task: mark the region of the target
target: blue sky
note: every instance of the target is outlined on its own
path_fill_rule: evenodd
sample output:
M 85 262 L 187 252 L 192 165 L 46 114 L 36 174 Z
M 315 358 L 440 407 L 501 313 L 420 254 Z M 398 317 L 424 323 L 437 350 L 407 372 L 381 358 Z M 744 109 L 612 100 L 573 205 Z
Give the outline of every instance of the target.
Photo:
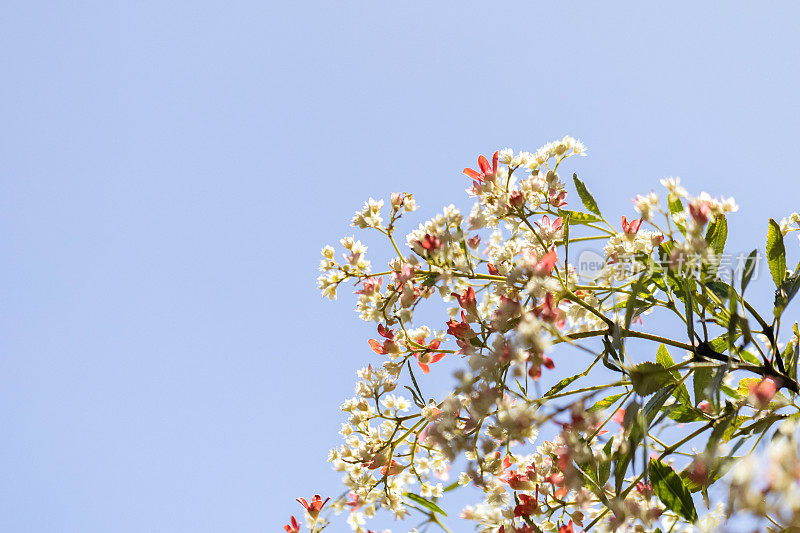
M 347 221 L 364 199 L 402 189 L 415 193 L 425 218 L 451 202 L 467 209 L 462 167 L 474 165 L 476 155 L 507 146 L 531 150 L 566 133 L 584 140 L 590 153 L 575 166 L 607 213 L 634 215 L 629 198 L 658 187 L 658 178 L 677 175 L 691 191 L 736 196 L 742 210 L 730 218 L 731 247 L 745 251 L 763 245 L 767 219 L 797 210 L 798 71 L 796 65 L 798 8 L 792 3 L 698 2 L 646 3 L 419 3 L 411 6 L 385 2 L 29 2 L 6 3 L 0 10 L 0 249 L 0 428 L 0 530 L 18 532 L 275 531 L 296 511 L 295 496 L 338 493 L 338 476 L 324 463 L 328 448 L 338 444 L 339 402 L 352 393 L 353 370 L 375 360 L 366 343 L 373 326 L 357 322 L 350 297 L 328 305 L 314 288 L 320 247 L 352 232 Z

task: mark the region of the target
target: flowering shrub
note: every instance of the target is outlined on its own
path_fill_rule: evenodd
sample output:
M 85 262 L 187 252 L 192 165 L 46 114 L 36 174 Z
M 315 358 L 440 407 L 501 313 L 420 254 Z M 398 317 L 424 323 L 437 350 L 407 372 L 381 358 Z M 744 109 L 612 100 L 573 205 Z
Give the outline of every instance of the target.
M 323 295 L 334 300 L 339 290 L 355 284 L 359 317 L 376 325 L 376 335 L 366 343 L 377 358 L 359 372 L 354 395 L 341 406 L 348 417 L 340 432 L 344 443 L 330 452 L 329 461 L 342 474 L 346 491 L 328 506 L 334 513 L 347 512 L 347 523 L 357 532 L 367 531 L 365 521 L 382 508 L 400 519 L 414 513 L 427 523 L 448 531 L 442 501 L 447 493 L 472 485 L 483 500 L 463 509 L 460 516 L 485 532 L 717 530 L 736 516 L 747 516 L 750 523 L 779 530 L 800 524 L 800 451 L 798 447 L 798 326 L 785 323 L 784 312 L 800 286 L 800 267 L 788 272 L 784 236 L 800 228 L 800 214 L 768 224 L 765 258 L 776 288 L 773 310 L 757 310 L 744 296 L 762 257 L 756 250 L 732 265 L 726 252 L 727 216 L 738 208 L 732 199 L 690 195 L 677 179 L 663 179 L 665 202 L 654 192 L 634 199 L 637 218 L 606 218 L 581 178 L 573 174 L 574 194 L 559 175 L 569 158 L 586 153 L 581 143 L 567 136 L 532 153 L 506 149 L 478 159 L 477 168 L 464 169 L 475 204 L 466 218 L 453 205 L 398 240 L 397 221 L 417 208 L 413 195 L 395 192 L 388 201 L 370 199 L 352 219 L 352 226 L 382 234 L 394 254 L 385 268 L 372 269 L 365 244 L 352 237 L 342 239 L 343 260 L 330 245 L 323 249 L 319 285 Z M 441 368 L 442 359 L 457 367 L 450 392 L 436 399 L 424 392 Z M 325 503 L 316 495 L 310 504 L 302 499 L 308 529 L 319 532 L 330 522 L 319 515 Z M 589 275 L 573 262 L 585 245 L 602 245 L 598 268 Z M 448 315 L 427 325 L 418 318 L 425 306 L 440 298 Z M 583 362 L 581 372 L 558 372 L 567 358 Z M 450 482 L 444 481 L 451 467 L 461 472 Z M 293 516 L 285 531 L 301 530 Z M 554 384 L 546 390 L 541 385 L 543 375 Z

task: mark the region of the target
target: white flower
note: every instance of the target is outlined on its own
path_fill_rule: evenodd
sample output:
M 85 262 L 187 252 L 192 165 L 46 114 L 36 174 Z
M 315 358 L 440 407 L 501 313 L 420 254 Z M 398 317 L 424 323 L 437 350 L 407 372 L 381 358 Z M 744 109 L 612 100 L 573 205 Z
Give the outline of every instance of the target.
M 686 197 L 688 193 L 685 188 L 680 185 L 680 178 L 673 178 L 671 177 L 660 180 L 660 183 L 668 190 L 670 195 L 674 195 L 678 197 Z

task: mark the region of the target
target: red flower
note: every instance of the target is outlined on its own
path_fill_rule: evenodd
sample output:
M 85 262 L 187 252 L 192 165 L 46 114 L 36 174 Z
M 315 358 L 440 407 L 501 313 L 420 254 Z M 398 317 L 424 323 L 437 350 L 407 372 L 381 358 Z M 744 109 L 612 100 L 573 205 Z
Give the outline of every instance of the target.
M 565 322 L 565 313 L 554 304 L 553 294 L 548 292 L 545 297 L 544 302 L 532 310 L 536 316 L 547 322 L 556 324 L 560 328 L 564 326 Z
M 565 525 L 560 526 L 558 530 L 558 533 L 574 533 L 573 526 L 573 521 L 574 520 L 570 519 L 569 523 Z
M 499 274 L 499 272 L 497 268 L 491 263 L 487 263 L 487 268 L 490 274 L 495 276 Z
M 401 472 L 405 469 L 405 466 L 400 465 L 400 464 L 393 460 L 390 465 L 384 465 L 380 471 L 382 475 L 395 475 Z
M 639 219 L 633 219 L 629 223 L 624 215 L 622 217 L 621 225 L 624 233 L 629 236 L 635 235 L 638 231 L 641 225 L 642 221 Z
M 514 516 L 517 517 L 525 515 L 531 515 L 537 510 L 538 506 L 538 502 L 536 498 L 532 496 L 525 494 L 519 494 L 520 503 L 514 507 Z
M 303 505 L 307 512 L 312 518 L 316 519 L 324 505 L 331 499 L 329 497 L 322 502 L 321 496 L 317 494 L 312 499 L 310 503 L 303 498 L 299 498 L 295 501 L 297 501 Z
M 554 233 L 562 227 L 563 221 L 562 217 L 557 218 L 551 222 L 547 215 L 543 215 L 541 222 L 533 222 L 542 231 L 550 233 Z
M 426 251 L 434 250 L 438 249 L 442 247 L 442 242 L 438 237 L 426 234 L 422 241 L 417 241 Z
M 518 208 L 523 206 L 525 202 L 525 198 L 521 191 L 516 191 L 511 194 L 509 201 L 509 206 Z
M 479 156 L 478 161 L 479 171 L 469 168 L 464 168 L 463 173 L 474 180 L 479 182 L 483 182 L 487 179 L 493 179 L 497 176 L 497 171 L 499 152 L 496 151 L 493 156 L 491 168 L 487 159 L 482 155 Z
M 460 306 L 467 311 L 473 314 L 477 314 L 475 293 L 473 287 L 469 286 L 464 292 L 464 293 L 460 295 L 456 293 L 451 293 L 451 296 L 454 296 L 457 300 Z
M 539 276 L 544 277 L 550 275 L 552 272 L 558 259 L 556 250 L 553 249 L 542 257 L 537 263 L 533 269 L 533 274 Z M 535 260 L 535 255 L 531 254 Z
M 448 333 L 460 339 L 467 339 L 475 337 L 476 333 L 471 328 L 467 320 L 464 312 L 461 311 L 462 322 L 457 322 L 453 319 L 451 319 L 446 323 L 448 327 Z
M 532 465 L 527 467 L 524 473 L 518 470 L 509 472 L 503 477 L 497 478 L 509 485 L 512 490 L 532 490 L 537 487 L 534 483 L 536 476 L 535 468 Z
M 344 504 L 351 508 L 351 512 L 355 511 L 365 504 L 356 493 L 350 492 L 348 496 L 351 499 Z
M 697 224 L 703 225 L 709 220 L 710 214 L 710 207 L 707 201 L 700 200 L 696 202 L 692 202 L 689 206 L 690 214 Z
M 360 291 L 355 291 L 355 294 L 360 294 L 367 295 L 379 291 L 383 281 L 383 277 L 371 277 L 363 280 L 363 287 Z
M 636 485 L 636 490 L 646 498 L 650 498 L 654 494 L 653 492 L 652 483 L 645 483 L 640 481 Z
M 615 413 L 612 418 L 612 420 L 621 426 L 623 425 L 624 418 L 625 414 L 625 409 L 623 408 L 619 408 Z
M 567 192 L 563 190 L 559 192 L 555 189 L 550 189 L 548 193 L 548 201 L 551 205 L 555 207 L 559 207 L 563 206 L 567 204 L 566 200 Z
M 400 272 L 393 272 L 394 277 L 395 275 L 396 283 L 400 286 L 404 284 L 413 278 L 419 268 L 418 266 L 413 266 L 408 263 L 403 263 Z
M 291 516 L 291 520 L 290 524 L 286 524 L 284 527 L 286 533 L 298 533 L 300 530 L 300 526 L 294 516 Z
M 394 340 L 394 331 L 386 329 L 382 324 L 378 324 L 378 333 L 386 339 L 382 344 L 379 340 L 370 339 L 368 342 L 374 352 L 380 355 L 385 355 L 391 353 L 395 353 L 399 350 Z
M 377 328 L 379 335 L 380 335 L 387 339 L 392 340 L 394 339 L 394 330 L 387 330 L 387 329 L 383 324 L 379 324 Z
M 431 353 L 431 351 L 436 350 L 440 344 L 440 340 L 435 340 L 425 347 L 424 342 L 424 337 L 420 337 L 415 341 L 426 349 L 424 353 L 415 353 L 418 363 L 424 374 L 429 373 L 429 365 L 437 362 L 442 359 L 445 355 L 444 353 Z

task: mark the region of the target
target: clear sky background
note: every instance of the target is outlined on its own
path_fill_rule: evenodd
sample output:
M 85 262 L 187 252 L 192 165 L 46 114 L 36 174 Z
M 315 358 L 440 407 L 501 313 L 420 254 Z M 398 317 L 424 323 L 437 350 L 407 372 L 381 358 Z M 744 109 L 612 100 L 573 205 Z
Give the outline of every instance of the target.
M 355 369 L 376 360 L 366 343 L 374 328 L 358 321 L 346 294 L 337 304 L 323 303 L 314 284 L 320 247 L 352 232 L 348 219 L 366 198 L 405 189 L 416 194 L 423 219 L 451 202 L 468 209 L 461 169 L 474 164 L 476 155 L 507 146 L 530 150 L 567 133 L 585 141 L 590 155 L 575 165 L 607 213 L 634 215 L 630 197 L 659 187 L 658 178 L 680 175 L 690 191 L 734 195 L 742 207 L 730 220 L 732 249 L 747 251 L 764 243 L 767 216 L 779 218 L 798 208 L 798 9 L 793 2 L 557 3 L 419 2 L 159 2 L 4 2 L 0 13 L 0 530 L 18 532 L 276 532 L 297 507 L 295 496 L 339 493 L 338 477 L 324 461 L 329 448 L 339 443 L 340 401 L 351 395 Z

